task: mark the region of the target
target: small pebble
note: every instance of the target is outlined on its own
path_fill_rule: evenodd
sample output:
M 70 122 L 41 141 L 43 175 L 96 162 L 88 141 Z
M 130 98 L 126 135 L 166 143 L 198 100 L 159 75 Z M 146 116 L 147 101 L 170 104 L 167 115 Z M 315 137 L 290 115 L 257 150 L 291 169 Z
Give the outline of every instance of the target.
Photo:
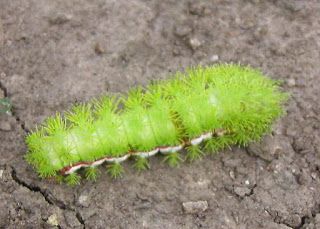
M 246 18 L 243 20 L 237 19 L 240 21 L 238 21 L 240 28 L 247 30 L 252 28 L 256 26 L 256 22 L 255 19 L 251 18 Z
M 12 129 L 11 124 L 9 122 L 5 121 L 1 121 L 0 124 L 0 130 L 3 131 L 11 131 Z
M 182 203 L 183 209 L 185 213 L 191 214 L 203 212 L 208 209 L 208 205 L 207 201 L 198 201 L 194 202 L 186 202 Z
M 288 86 L 293 87 L 296 85 L 296 82 L 294 78 L 291 78 L 287 80 Z
M 293 214 L 289 216 L 284 222 L 285 223 L 293 228 L 299 228 L 299 225 L 301 225 L 301 217 L 297 214 Z
M 213 62 L 217 62 L 219 60 L 219 56 L 217 55 L 213 55 L 210 57 L 210 61 Z
M 175 34 L 176 35 L 180 37 L 183 37 L 189 34 L 190 32 L 191 34 L 192 28 L 190 26 L 186 25 L 180 25 L 182 26 L 178 26 L 176 27 L 174 32 Z
M 48 20 L 51 25 L 59 25 L 64 24 L 72 19 L 72 15 L 62 14 L 58 14 L 50 16 L 49 20 Z
M 234 191 L 238 196 L 243 197 L 250 194 L 251 190 L 249 188 L 245 187 L 236 187 L 235 186 Z
M 190 14 L 194 15 L 203 16 L 205 12 L 206 7 L 204 6 L 206 5 L 199 3 L 201 4 L 197 3 L 191 3 L 189 6 L 189 10 Z
M 89 205 L 88 201 L 86 200 L 88 200 L 88 196 L 86 195 L 80 195 L 79 198 L 79 204 L 83 206 L 84 207 L 88 207 Z
M 56 214 L 51 214 L 53 215 L 50 215 L 47 221 L 47 223 L 53 226 L 58 226 L 59 225 L 58 221 L 57 216 Z
M 210 183 L 210 180 L 206 179 L 199 179 L 201 180 L 197 181 L 197 185 L 201 187 L 208 187 Z
M 101 44 L 97 42 L 94 47 L 94 50 L 97 55 L 101 55 L 107 52 L 105 50 L 101 45 Z
M 3 176 L 3 174 L 4 170 L 0 170 L 0 180 Z
M 235 174 L 233 170 L 232 169 L 229 173 L 230 177 L 233 179 L 235 179 Z
M 189 40 L 189 44 L 192 49 L 195 50 L 201 46 L 201 41 L 197 38 L 190 38 Z
M 174 56 L 177 56 L 181 54 L 181 52 L 179 48 L 175 47 L 176 48 L 173 48 L 172 52 Z

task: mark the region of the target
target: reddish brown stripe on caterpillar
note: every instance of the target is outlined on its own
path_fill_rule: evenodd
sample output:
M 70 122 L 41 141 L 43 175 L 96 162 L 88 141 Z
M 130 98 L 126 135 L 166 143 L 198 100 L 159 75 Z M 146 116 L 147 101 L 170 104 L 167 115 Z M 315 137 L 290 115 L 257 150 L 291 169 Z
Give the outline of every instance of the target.
M 158 153 L 167 154 L 174 153 L 188 146 L 193 145 L 197 145 L 206 140 L 213 137 L 218 136 L 222 136 L 228 132 L 224 130 L 213 130 L 215 131 L 205 133 L 200 135 L 200 136 L 187 141 L 184 141 L 182 144 L 174 146 L 160 146 L 150 151 L 146 152 L 138 152 L 130 151 L 125 155 L 124 156 L 115 158 L 105 157 L 92 162 L 79 162 L 73 165 L 70 165 L 65 167 L 60 170 L 60 174 L 63 175 L 67 175 L 72 173 L 83 167 L 97 166 L 105 162 L 114 162 L 119 163 L 127 159 L 131 156 L 149 157 L 154 155 Z

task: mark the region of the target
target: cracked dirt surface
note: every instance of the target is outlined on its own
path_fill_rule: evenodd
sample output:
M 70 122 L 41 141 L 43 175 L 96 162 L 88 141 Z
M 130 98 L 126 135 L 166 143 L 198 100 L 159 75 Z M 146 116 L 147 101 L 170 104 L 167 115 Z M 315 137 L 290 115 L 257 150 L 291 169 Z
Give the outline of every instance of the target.
M 0 114 L 0 228 L 242 228 L 306 228 L 313 229 L 320 228 L 320 139 L 319 134 L 320 105 L 319 101 L 320 71 L 320 1 L 286 1 L 282 0 L 264 1 L 255 0 L 231 1 L 157 1 L 135 0 L 131 1 L 73 0 L 68 1 L 0 0 L 0 96 L 7 96 L 13 103 L 13 115 Z M 238 62 L 260 68 L 265 73 L 275 79 L 283 80 L 283 88 L 292 94 L 287 106 L 288 114 L 277 123 L 272 134 L 244 149 L 233 148 L 191 164 L 185 162 L 178 168 L 172 169 L 162 163 L 162 157 L 151 158 L 151 170 L 139 174 L 131 167 L 132 163 L 124 162 L 126 173 L 122 179 L 112 180 L 101 167 L 101 177 L 94 183 L 84 180 L 80 186 L 73 188 L 47 180 L 41 180 L 23 159 L 26 149 L 24 136 L 47 116 L 66 109 L 74 102 L 88 100 L 103 93 L 114 93 L 123 92 L 133 85 L 146 84 L 153 79 L 165 78 L 172 72 L 192 65 L 231 61 Z M 207 201 L 208 207 L 205 211 L 189 214 L 183 210 L 182 203 L 192 201 Z

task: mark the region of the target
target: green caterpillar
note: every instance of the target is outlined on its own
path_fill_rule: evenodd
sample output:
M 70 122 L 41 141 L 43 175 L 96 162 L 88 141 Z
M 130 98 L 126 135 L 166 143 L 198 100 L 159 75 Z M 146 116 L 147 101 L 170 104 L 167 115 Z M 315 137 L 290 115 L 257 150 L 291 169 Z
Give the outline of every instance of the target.
M 280 91 L 278 82 L 265 77 L 260 71 L 251 68 L 233 64 L 223 64 L 207 67 L 196 67 L 188 70 L 184 73 L 177 72 L 170 80 L 155 82 L 144 88 L 137 87 L 129 91 L 127 95 L 119 97 L 111 96 L 105 96 L 89 103 L 76 105 L 63 115 L 57 114 L 53 117 L 49 117 L 43 124 L 27 136 L 26 141 L 29 149 L 25 159 L 37 170 L 41 178 L 57 177 L 72 185 L 80 183 L 81 176 L 76 171 L 81 168 L 80 173 L 84 172 L 84 176 L 89 179 L 96 180 L 98 173 L 97 166 L 107 162 L 108 171 L 113 178 L 122 175 L 123 169 L 120 163 L 132 156 L 136 160 L 135 167 L 139 170 L 150 168 L 147 158 L 158 153 L 165 154 L 164 160 L 171 166 L 176 166 L 182 159 L 179 153 L 183 148 L 187 151 L 186 158 L 192 161 L 201 157 L 206 152 L 215 152 L 227 146 L 234 144 L 244 146 L 251 141 L 259 140 L 263 134 L 269 131 L 274 120 L 284 114 L 282 106 L 287 99 L 287 94 Z

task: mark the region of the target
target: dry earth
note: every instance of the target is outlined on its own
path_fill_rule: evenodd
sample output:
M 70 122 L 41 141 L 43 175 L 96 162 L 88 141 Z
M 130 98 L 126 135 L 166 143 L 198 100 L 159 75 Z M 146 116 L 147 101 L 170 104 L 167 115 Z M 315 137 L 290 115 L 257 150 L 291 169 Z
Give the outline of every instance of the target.
M 319 128 L 320 102 L 320 2 L 315 0 L 306 1 L 280 0 L 267 1 L 251 0 L 244 1 L 230 0 L 193 1 L 117 0 L 0 0 L 0 96 L 9 98 L 13 105 L 13 115 L 0 114 L 0 228 L 133 228 L 297 228 L 320 228 L 320 145 Z M 24 143 L 24 136 L 47 116 L 66 109 L 76 101 L 84 101 L 104 93 L 124 92 L 131 86 L 148 83 L 152 79 L 166 78 L 172 72 L 194 65 L 206 65 L 219 62 L 238 62 L 259 68 L 270 77 L 283 80 L 283 89 L 291 93 L 291 99 L 287 106 L 288 114 L 275 125 L 272 135 L 266 136 L 262 142 L 252 144 L 247 148 L 233 148 L 191 164 L 185 163 L 173 170 L 163 163 L 161 156 L 151 159 L 152 170 L 139 174 L 132 169 L 132 163 L 125 163 L 126 174 L 122 179 L 112 180 L 101 167 L 102 174 L 97 183 L 85 181 L 79 186 L 73 188 L 47 180 L 40 180 L 23 158 L 27 149 Z

